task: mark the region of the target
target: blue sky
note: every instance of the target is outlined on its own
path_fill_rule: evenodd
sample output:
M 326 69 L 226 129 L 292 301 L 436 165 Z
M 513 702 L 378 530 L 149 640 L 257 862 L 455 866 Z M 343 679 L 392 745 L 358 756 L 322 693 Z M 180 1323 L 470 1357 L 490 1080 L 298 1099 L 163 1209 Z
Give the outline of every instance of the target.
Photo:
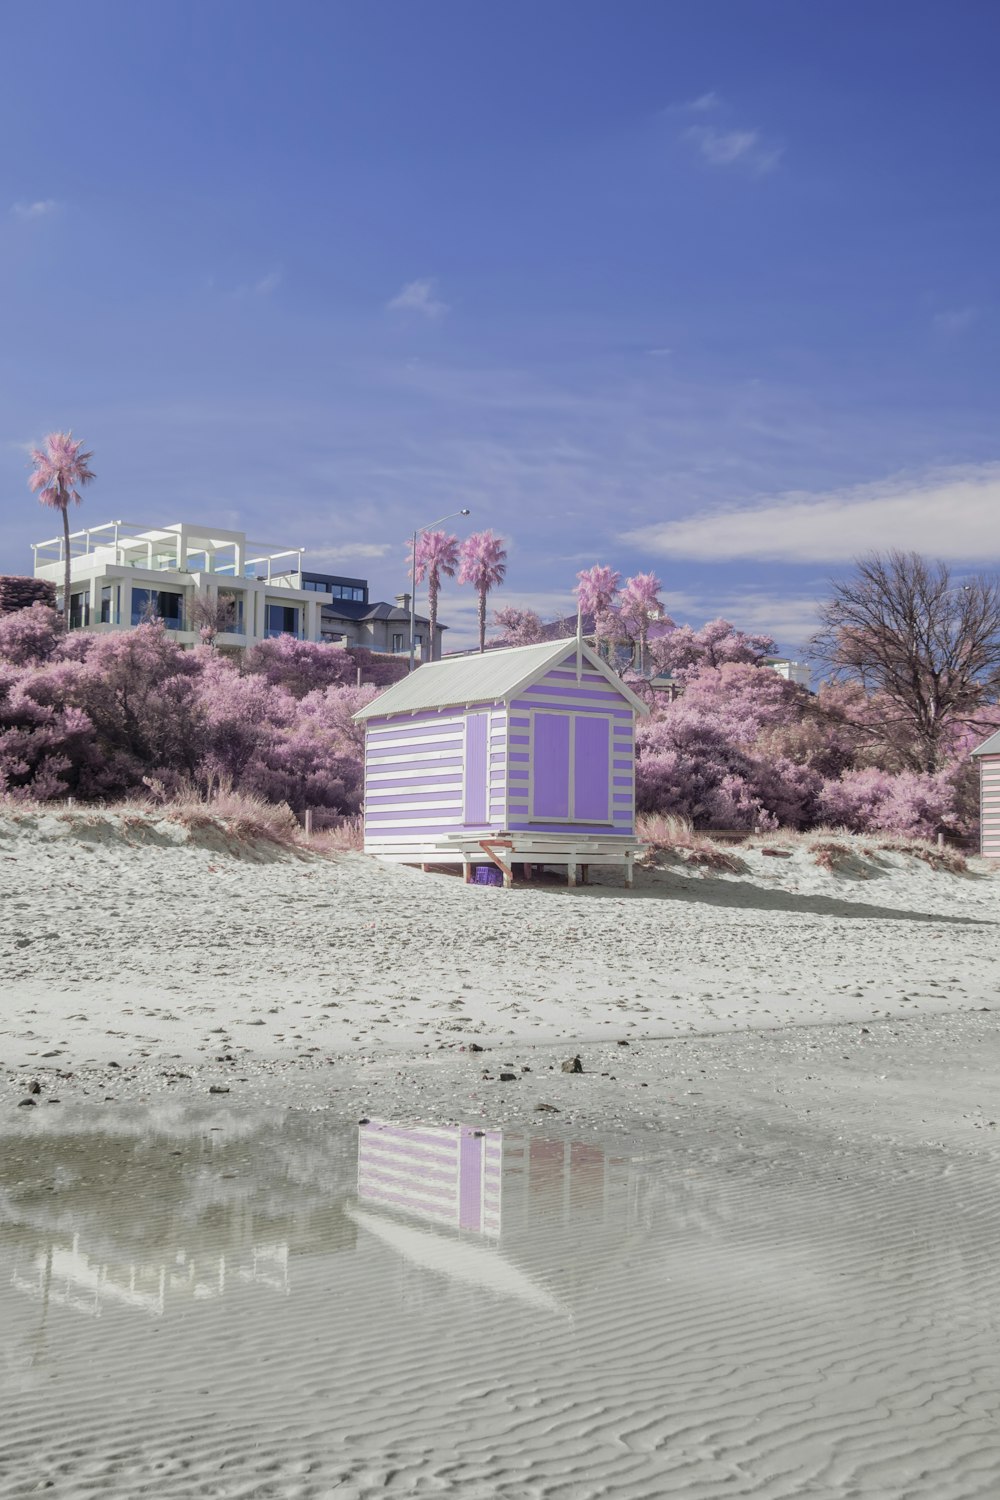
M 1000 459 L 997 277 L 1000 9 L 980 1 L 542 0 L 315 3 L 8 0 L 0 20 L 0 569 L 28 571 L 31 542 L 58 529 L 26 489 L 27 447 L 52 428 L 70 428 L 94 450 L 96 473 L 79 521 L 213 519 L 267 542 L 306 546 L 315 565 L 369 576 L 380 598 L 405 587 L 404 540 L 410 529 L 462 505 L 509 539 L 509 586 L 495 601 L 565 608 L 577 569 L 598 560 L 628 572 L 656 569 L 675 617 L 697 623 L 721 613 L 799 650 L 827 580 L 868 547 L 913 546 L 968 570 L 1000 561 Z M 470 635 L 475 601 L 452 586 L 441 602 L 456 639 Z

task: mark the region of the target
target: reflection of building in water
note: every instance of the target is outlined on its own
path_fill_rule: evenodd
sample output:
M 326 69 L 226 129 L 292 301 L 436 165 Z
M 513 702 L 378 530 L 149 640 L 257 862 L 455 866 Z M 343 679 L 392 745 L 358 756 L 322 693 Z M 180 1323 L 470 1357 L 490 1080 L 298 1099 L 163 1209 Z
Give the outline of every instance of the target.
M 450 1227 L 499 1236 L 501 1224 L 502 1133 L 465 1127 L 402 1126 L 374 1120 L 358 1128 L 358 1198 L 363 1202 L 385 1205 Z
M 351 1213 L 356 1223 L 398 1253 L 407 1266 L 440 1273 L 451 1279 L 565 1315 L 571 1310 L 567 1298 L 579 1279 L 568 1240 L 576 1242 L 581 1232 L 587 1234 L 589 1250 L 600 1260 L 602 1241 L 611 1257 L 620 1253 L 622 1237 L 636 1220 L 634 1181 L 629 1158 L 609 1155 L 597 1145 L 515 1136 L 463 1126 L 441 1127 L 370 1121 L 358 1127 L 358 1208 Z
M 10 1284 L 34 1299 L 99 1317 L 106 1305 L 131 1308 L 158 1317 L 164 1313 L 168 1294 L 187 1295 L 199 1301 L 223 1296 L 226 1290 L 227 1262 L 226 1254 L 196 1259 L 178 1250 L 173 1263 L 115 1263 L 80 1250 L 80 1236 L 74 1233 L 70 1246 L 51 1243 L 33 1257 L 31 1275 L 14 1266 Z M 241 1281 L 258 1283 L 289 1295 L 288 1245 L 253 1246 L 240 1259 L 249 1263 L 236 1265 L 235 1273 Z
M 216 1135 L 198 1128 L 164 1139 L 155 1133 L 111 1136 L 70 1132 L 12 1146 L 0 1155 L 0 1258 L 4 1278 L 20 1295 L 36 1299 L 43 1309 L 62 1307 L 94 1317 L 139 1313 L 157 1318 L 194 1303 L 205 1305 L 235 1294 L 269 1297 L 290 1295 L 298 1259 L 353 1249 L 358 1231 L 344 1211 L 344 1199 L 354 1186 L 355 1170 L 351 1136 L 315 1121 L 296 1121 L 293 1128 Z

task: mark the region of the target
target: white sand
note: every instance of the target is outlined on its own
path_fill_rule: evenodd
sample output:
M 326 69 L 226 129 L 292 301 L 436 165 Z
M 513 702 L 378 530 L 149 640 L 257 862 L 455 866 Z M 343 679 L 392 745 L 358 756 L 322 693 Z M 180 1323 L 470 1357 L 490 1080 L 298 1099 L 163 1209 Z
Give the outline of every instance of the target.
M 364 860 L 205 848 L 169 826 L 100 821 L 85 842 L 70 819 L 55 814 L 0 823 L 0 965 L 0 1498 L 349 1500 L 438 1495 L 453 1500 L 723 1500 L 736 1495 L 768 1500 L 986 1500 L 1000 1492 L 995 1181 L 1000 1159 L 997 876 L 984 866 L 954 877 L 895 854 L 834 877 L 800 849 L 787 861 L 749 851 L 746 875 L 707 878 L 678 866 L 640 874 L 637 889 L 480 888 Z M 359 1116 L 500 1126 L 506 1145 L 503 1233 L 484 1276 L 485 1245 L 449 1272 L 462 1247 L 399 1231 L 353 1200 Z M 579 1050 L 586 1071 L 564 1074 L 559 1062 Z M 518 1162 L 518 1138 L 533 1158 L 530 1182 Z
M 966 1011 L 997 1005 L 1000 991 L 1000 878 L 984 865 L 963 877 L 939 873 L 907 855 L 890 854 L 864 863 L 866 877 L 830 875 L 800 846 L 788 861 L 745 850 L 748 875 L 707 876 L 679 865 L 639 874 L 634 892 L 608 884 L 583 889 L 466 887 L 455 877 L 383 865 L 357 854 L 325 858 L 260 847 L 252 858 L 190 842 L 175 824 L 148 822 L 130 832 L 117 820 L 95 818 L 82 838 L 79 816 L 48 815 L 0 821 L 0 859 L 4 896 L 0 919 L 0 1058 L 8 1068 L 61 1068 L 166 1058 L 187 1064 L 234 1048 L 240 1056 L 283 1060 L 362 1049 L 415 1049 L 498 1037 L 527 1042 L 610 1040 Z

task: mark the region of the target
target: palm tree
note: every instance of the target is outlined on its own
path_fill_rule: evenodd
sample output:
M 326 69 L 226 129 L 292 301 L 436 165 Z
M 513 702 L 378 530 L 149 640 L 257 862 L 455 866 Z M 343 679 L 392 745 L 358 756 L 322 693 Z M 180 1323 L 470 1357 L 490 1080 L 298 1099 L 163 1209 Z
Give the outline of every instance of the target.
M 414 583 L 422 582 L 426 577 L 428 590 L 429 626 L 428 661 L 433 661 L 436 641 L 437 611 L 441 576 L 454 577 L 458 564 L 458 536 L 440 531 L 427 531 L 420 534 L 417 541 L 414 571 Z
M 620 573 L 605 565 L 595 565 L 590 568 L 579 572 L 576 590 L 579 608 L 583 615 L 593 615 L 595 647 L 600 652 L 602 639 L 610 641 L 616 627 L 615 614 L 619 596 Z
M 471 584 L 477 591 L 479 604 L 479 648 L 481 653 L 485 651 L 486 616 L 487 598 L 489 591 L 503 582 L 506 574 L 506 552 L 501 540 L 490 530 L 472 534 L 461 544 L 459 582 Z
M 92 453 L 81 453 L 82 441 L 73 441 L 71 433 L 51 433 L 44 440 L 44 449 L 33 449 L 31 454 L 35 468 L 29 480 L 30 490 L 39 493 L 40 503 L 62 512 L 64 534 L 64 566 L 63 617 L 65 629 L 69 630 L 71 590 L 70 538 L 68 512 L 69 502 L 81 503 L 81 496 L 76 487 L 88 484 L 97 476 L 88 466 Z
M 661 595 L 662 585 L 654 573 L 635 574 L 627 580 L 621 596 L 620 613 L 624 627 L 631 636 L 634 650 L 634 664 L 640 676 L 645 673 L 646 653 L 650 619 L 660 618 L 663 608 Z

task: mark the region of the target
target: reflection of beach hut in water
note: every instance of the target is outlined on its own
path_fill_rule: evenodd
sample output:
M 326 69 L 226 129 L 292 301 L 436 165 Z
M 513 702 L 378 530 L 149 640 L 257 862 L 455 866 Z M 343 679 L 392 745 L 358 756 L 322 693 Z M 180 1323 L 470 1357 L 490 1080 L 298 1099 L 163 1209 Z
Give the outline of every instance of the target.
M 365 850 L 386 859 L 411 864 L 461 864 L 469 880 L 476 866 L 499 866 L 509 884 L 511 865 L 565 867 L 571 884 L 590 865 L 620 865 L 630 885 L 635 850 L 634 720 L 648 709 L 584 641 L 571 639 L 430 663 L 388 689 L 355 716 L 366 725 Z
M 984 857 L 1000 859 L 1000 730 L 992 735 L 971 753 L 979 760 L 980 785 L 980 850 Z

